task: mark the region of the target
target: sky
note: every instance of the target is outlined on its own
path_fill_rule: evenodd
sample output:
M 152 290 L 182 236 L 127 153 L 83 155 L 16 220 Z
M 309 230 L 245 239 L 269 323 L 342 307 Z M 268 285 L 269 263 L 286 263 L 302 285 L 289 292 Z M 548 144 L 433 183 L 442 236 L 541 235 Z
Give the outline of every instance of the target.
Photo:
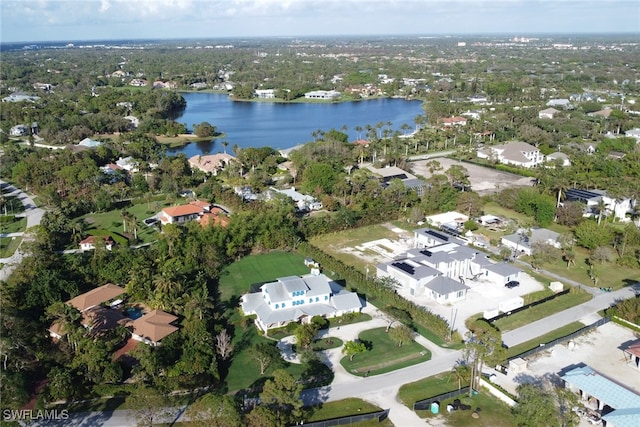
M 224 38 L 290 36 L 494 34 L 503 33 L 516 35 L 574 33 L 634 33 L 640 35 L 640 0 L 346 0 L 0 0 L 0 42 L 38 42 L 88 40 Z

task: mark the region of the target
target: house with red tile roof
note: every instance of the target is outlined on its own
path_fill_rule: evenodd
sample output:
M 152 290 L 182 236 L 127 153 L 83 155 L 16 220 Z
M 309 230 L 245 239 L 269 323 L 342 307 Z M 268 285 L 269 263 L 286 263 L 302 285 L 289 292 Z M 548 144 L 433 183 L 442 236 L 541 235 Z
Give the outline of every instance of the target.
M 228 226 L 229 222 L 229 217 L 221 209 L 217 208 L 213 208 L 211 212 L 205 212 L 199 219 L 201 226 L 205 227 L 211 225 L 218 225 L 224 228 Z
M 78 243 L 81 251 L 95 250 L 95 244 L 96 240 L 103 239 L 106 250 L 112 250 L 113 246 L 115 245 L 115 241 L 109 236 L 89 236 Z
M 439 119 L 439 123 L 446 127 L 457 126 L 464 126 L 467 124 L 467 120 L 465 117 L 457 116 L 451 116 L 453 117 Z
M 202 207 L 191 204 L 187 204 L 185 205 L 181 205 L 164 208 L 158 215 L 158 218 L 163 225 L 170 224 L 182 224 L 189 221 L 196 220 L 205 212 Z

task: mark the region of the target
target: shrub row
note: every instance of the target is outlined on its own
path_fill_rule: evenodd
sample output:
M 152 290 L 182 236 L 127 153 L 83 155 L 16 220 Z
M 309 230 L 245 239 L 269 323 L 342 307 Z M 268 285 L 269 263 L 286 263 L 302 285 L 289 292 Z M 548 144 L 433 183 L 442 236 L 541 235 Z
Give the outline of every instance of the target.
M 378 308 L 385 311 L 386 307 L 393 307 L 408 312 L 417 326 L 426 329 L 442 340 L 447 341 L 449 337 L 450 327 L 447 321 L 442 317 L 421 306 L 415 304 L 398 295 L 395 290 L 380 286 L 374 279 L 369 279 L 361 272 L 337 259 L 305 241 L 298 246 L 299 252 L 305 256 L 313 259 L 321 264 L 325 270 L 333 271 L 345 279 L 350 289 L 366 296 L 371 301 L 379 301 Z

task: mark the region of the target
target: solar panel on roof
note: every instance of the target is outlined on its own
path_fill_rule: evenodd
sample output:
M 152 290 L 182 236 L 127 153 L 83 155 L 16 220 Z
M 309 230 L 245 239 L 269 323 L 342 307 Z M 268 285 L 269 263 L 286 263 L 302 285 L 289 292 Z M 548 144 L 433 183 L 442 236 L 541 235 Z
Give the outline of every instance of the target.
M 392 265 L 409 274 L 413 275 L 415 271 L 414 267 L 404 262 L 394 262 L 396 263 L 392 263 Z
M 431 257 L 432 256 L 432 252 L 428 250 L 421 250 L 420 253 L 428 257 Z
M 449 237 L 437 232 L 433 230 L 428 230 L 426 233 L 431 235 L 437 238 L 442 240 L 447 241 L 449 240 Z

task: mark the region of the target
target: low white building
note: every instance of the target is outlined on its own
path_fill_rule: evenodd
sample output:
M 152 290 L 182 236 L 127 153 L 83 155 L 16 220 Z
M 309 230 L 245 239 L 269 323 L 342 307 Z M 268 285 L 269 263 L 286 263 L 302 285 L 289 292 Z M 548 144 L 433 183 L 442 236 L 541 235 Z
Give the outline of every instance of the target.
M 24 136 L 28 135 L 29 131 L 29 129 L 26 125 L 22 124 L 20 124 L 14 126 L 10 128 L 9 135 L 12 136 Z
M 534 244 L 539 242 L 549 244 L 557 248 L 562 247 L 558 240 L 561 234 L 544 228 L 532 228 L 528 230 L 521 229 L 516 233 L 504 236 L 501 240 L 502 244 L 512 249 L 516 255 L 524 254 L 527 255 L 532 255 L 532 248 Z
M 554 164 L 558 164 L 561 166 L 566 167 L 571 165 L 571 163 L 568 155 L 564 153 L 560 152 L 555 152 L 546 156 L 546 162 L 549 163 Z
M 312 99 L 333 100 L 339 98 L 341 94 L 340 92 L 333 90 L 328 91 L 322 90 L 316 90 L 318 91 L 313 91 L 305 93 L 304 97 L 307 99 Z
M 548 108 L 543 110 L 539 111 L 538 116 L 539 119 L 553 119 L 556 114 L 560 112 L 560 111 L 554 108 Z
M 293 187 L 289 189 L 280 190 L 275 188 L 271 188 L 272 191 L 277 193 L 282 194 L 293 200 L 297 208 L 301 211 L 306 211 L 321 210 L 323 206 L 321 202 L 315 199 L 314 197 L 300 193 Z
M 604 206 L 604 210 L 602 214 L 605 217 L 612 215 L 617 219 L 624 222 L 630 221 L 629 217 L 634 211 L 637 200 L 626 197 L 616 198 L 608 196 L 606 190 L 583 190 L 574 188 L 566 191 L 565 197 L 565 202 L 570 201 L 577 201 L 586 204 L 583 216 L 588 217 L 596 218 L 600 216 L 599 208 L 602 201 Z
M 244 315 L 256 315 L 256 323 L 261 330 L 266 331 L 273 328 L 281 327 L 291 322 L 309 322 L 313 316 L 334 317 L 349 313 L 360 312 L 363 306 L 362 302 L 357 294 L 346 290 L 323 274 L 315 275 L 310 274 L 299 277 L 294 275 L 277 279 L 277 281 L 264 284 L 260 288 L 260 292 L 246 294 L 241 297 L 241 307 Z
M 264 99 L 271 99 L 276 97 L 275 93 L 275 89 L 256 89 L 254 93 L 257 98 Z

